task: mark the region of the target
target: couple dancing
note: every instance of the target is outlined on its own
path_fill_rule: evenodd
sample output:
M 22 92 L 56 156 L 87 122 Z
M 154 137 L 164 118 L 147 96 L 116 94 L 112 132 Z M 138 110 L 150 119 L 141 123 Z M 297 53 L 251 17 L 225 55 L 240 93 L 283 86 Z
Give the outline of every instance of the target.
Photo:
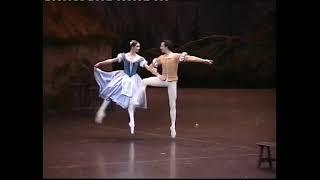
M 208 64 L 212 64 L 212 60 L 204 59 L 193 56 L 189 56 L 186 52 L 180 53 L 176 53 L 172 52 L 173 45 L 170 40 L 165 40 L 161 42 L 160 49 L 163 54 L 153 60 L 149 66 L 145 58 L 137 54 L 140 49 L 140 43 L 133 39 L 130 43 L 130 52 L 126 53 L 121 53 L 115 58 L 105 60 L 97 63 L 94 68 L 94 75 L 99 87 L 99 96 L 104 100 L 96 114 L 95 121 L 97 123 L 101 123 L 105 115 L 105 111 L 111 100 L 123 108 L 128 110 L 130 122 L 129 123 L 131 134 L 134 134 L 134 129 L 135 125 L 134 118 L 134 112 L 136 107 L 141 108 L 147 108 L 146 91 L 146 86 L 163 87 L 167 87 L 168 91 L 171 124 L 170 128 L 171 132 L 171 137 L 175 139 L 176 133 L 175 127 L 176 123 L 176 107 L 178 72 L 177 74 L 179 62 L 196 62 Z M 123 62 L 124 69 L 110 72 L 105 72 L 98 68 L 104 64 L 109 64 L 114 62 Z M 145 68 L 153 74 L 154 76 L 142 80 L 137 73 L 138 66 Z M 162 74 L 159 74 L 156 69 L 160 64 L 162 67 Z

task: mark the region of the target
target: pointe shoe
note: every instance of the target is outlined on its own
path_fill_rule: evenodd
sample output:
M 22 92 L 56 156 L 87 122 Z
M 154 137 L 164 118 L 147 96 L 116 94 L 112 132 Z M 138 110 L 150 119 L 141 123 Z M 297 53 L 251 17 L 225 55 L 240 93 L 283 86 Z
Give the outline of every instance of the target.
M 103 112 L 98 112 L 96 115 L 95 121 L 97 124 L 101 124 L 104 117 L 105 117 L 105 113 Z
M 175 128 L 171 127 L 170 126 L 171 133 L 171 137 L 174 138 L 176 137 L 176 132 Z
M 130 129 L 131 134 L 134 134 L 134 130 L 135 124 L 133 123 L 129 123 Z

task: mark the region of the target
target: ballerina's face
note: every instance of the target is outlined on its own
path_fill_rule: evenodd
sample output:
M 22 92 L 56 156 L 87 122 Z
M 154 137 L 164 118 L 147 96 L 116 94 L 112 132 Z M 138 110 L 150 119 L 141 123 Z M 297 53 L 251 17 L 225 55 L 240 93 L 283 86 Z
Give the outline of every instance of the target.
M 137 43 L 136 45 L 132 47 L 135 52 L 138 53 L 140 49 L 140 43 Z

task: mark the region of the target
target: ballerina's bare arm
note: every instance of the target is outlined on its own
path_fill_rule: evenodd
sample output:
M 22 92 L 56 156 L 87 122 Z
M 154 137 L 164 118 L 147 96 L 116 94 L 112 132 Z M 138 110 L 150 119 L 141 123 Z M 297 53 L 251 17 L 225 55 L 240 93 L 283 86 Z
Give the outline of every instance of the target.
M 152 74 L 156 76 L 160 79 L 164 81 L 165 80 L 165 76 L 164 78 L 161 74 L 158 73 L 157 68 L 160 64 L 161 65 L 158 60 L 158 58 L 154 58 L 152 62 L 148 67 L 150 69 L 148 69 Z
M 116 58 L 108 59 L 97 63 L 96 62 L 95 67 L 97 67 L 103 64 L 109 64 L 115 62 L 119 60 L 118 57 Z

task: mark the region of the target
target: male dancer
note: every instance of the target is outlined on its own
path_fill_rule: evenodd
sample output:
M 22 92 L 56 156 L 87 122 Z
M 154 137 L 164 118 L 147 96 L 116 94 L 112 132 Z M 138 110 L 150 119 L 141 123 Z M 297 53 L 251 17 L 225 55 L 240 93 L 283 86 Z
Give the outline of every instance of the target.
M 173 43 L 169 40 L 162 40 L 160 47 L 161 52 L 165 54 L 155 58 L 150 66 L 154 70 L 158 65 L 162 65 L 162 74 L 156 73 L 155 76 L 143 79 L 143 85 L 144 83 L 143 91 L 147 86 L 162 87 L 167 87 L 168 91 L 170 111 L 171 125 L 170 129 L 171 131 L 171 137 L 175 139 L 176 133 L 175 127 L 176 117 L 176 109 L 177 87 L 178 76 L 177 70 L 178 72 L 178 66 L 180 62 L 194 62 L 203 63 L 211 65 L 214 60 L 203 59 L 198 57 L 186 55 L 188 54 L 184 52 L 182 53 L 176 53 L 172 52 Z

